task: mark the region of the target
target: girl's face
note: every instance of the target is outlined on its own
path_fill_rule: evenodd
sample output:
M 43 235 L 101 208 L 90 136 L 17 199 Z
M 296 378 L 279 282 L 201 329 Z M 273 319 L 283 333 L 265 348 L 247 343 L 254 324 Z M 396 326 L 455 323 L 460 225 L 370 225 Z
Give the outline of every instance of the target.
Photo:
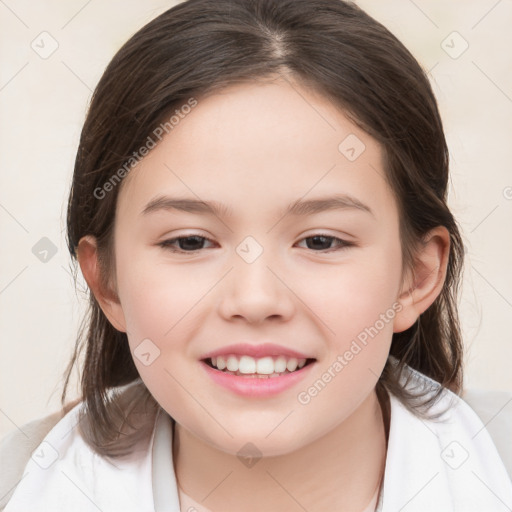
M 236 85 L 198 102 L 129 174 L 122 185 L 116 211 L 115 240 L 119 324 L 125 328 L 138 372 L 155 399 L 177 422 L 203 441 L 233 455 L 250 441 L 264 455 L 282 455 L 304 446 L 342 424 L 373 391 L 386 361 L 400 309 L 401 253 L 397 205 L 385 180 L 380 145 L 323 98 L 285 81 Z M 257 346 L 271 342 L 316 360 L 303 368 L 291 385 L 278 392 L 248 395 L 220 385 L 202 360 L 208 353 L 241 343 Z M 173 208 L 163 200 L 144 213 L 149 203 L 161 197 L 213 203 L 220 208 L 214 213 L 196 207 Z M 254 384 L 257 391 L 270 382 L 258 379 Z M 163 243 L 179 237 L 194 237 L 178 241 Z M 287 213 L 289 205 L 303 203 Z

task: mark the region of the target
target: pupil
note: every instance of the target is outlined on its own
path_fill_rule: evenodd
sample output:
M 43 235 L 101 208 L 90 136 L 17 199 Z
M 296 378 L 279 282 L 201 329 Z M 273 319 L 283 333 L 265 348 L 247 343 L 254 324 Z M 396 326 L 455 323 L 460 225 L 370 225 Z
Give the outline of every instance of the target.
M 330 245 L 330 239 L 329 237 L 317 235 L 317 236 L 310 237 L 310 239 L 315 241 L 322 240 L 324 241 L 324 244 L 322 244 L 326 247 L 320 247 L 320 249 L 328 249 Z M 314 247 L 308 247 L 311 248 L 316 248 Z M 321 242 L 320 245 L 322 245 Z M 319 246 L 315 247 L 318 248 L 318 247 Z M 316 244 L 311 244 L 314 245 Z
M 196 244 L 201 242 L 202 238 L 198 236 L 190 236 L 192 237 L 181 238 L 179 241 L 180 249 L 185 250 L 187 250 L 187 242 L 191 240 L 192 240 L 192 247 L 188 246 L 188 249 L 193 250 L 198 249 L 197 244 L 195 247 L 194 245 L 194 241 Z

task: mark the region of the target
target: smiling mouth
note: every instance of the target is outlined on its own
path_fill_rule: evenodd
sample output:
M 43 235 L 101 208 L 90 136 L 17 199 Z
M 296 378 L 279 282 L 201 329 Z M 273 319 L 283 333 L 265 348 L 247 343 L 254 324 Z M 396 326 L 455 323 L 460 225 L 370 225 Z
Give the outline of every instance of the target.
M 256 360 L 247 356 L 238 357 L 236 356 L 226 356 L 224 357 L 217 357 L 200 360 L 214 370 L 220 373 L 249 378 L 259 378 L 264 379 L 280 377 L 288 374 L 300 372 L 304 368 L 315 362 L 316 358 L 301 359 L 282 357 L 266 357 Z

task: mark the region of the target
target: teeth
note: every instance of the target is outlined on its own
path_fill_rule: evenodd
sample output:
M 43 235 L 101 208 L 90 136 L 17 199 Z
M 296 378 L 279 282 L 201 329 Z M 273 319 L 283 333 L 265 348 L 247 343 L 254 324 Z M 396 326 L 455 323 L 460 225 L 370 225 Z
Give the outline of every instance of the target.
M 274 362 L 272 357 L 264 357 L 256 360 L 255 365 L 256 366 L 255 373 L 269 375 L 276 372 Z
M 227 363 L 227 370 L 235 372 L 239 370 L 237 357 L 233 356 L 228 356 Z
M 286 367 L 288 370 L 288 371 L 292 372 L 296 370 L 298 365 L 298 361 L 296 358 L 292 358 L 287 362 Z
M 230 355 L 228 356 L 219 356 L 211 358 L 212 366 L 220 370 L 225 370 L 230 373 L 247 374 L 272 375 L 278 373 L 290 373 L 303 367 L 306 363 L 306 359 L 288 358 L 284 356 L 273 357 L 269 356 L 257 359 L 246 355 L 240 356 Z
M 275 366 L 275 372 L 277 373 L 281 373 L 285 372 L 287 364 L 287 359 L 283 356 L 279 356 L 276 360 L 274 364 Z

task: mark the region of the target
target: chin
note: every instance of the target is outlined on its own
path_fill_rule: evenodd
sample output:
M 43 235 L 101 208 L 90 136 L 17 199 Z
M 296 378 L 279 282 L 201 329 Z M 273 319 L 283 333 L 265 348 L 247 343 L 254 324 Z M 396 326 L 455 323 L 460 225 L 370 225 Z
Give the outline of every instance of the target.
M 284 455 L 291 453 L 306 445 L 305 436 L 295 432 L 295 437 L 284 429 L 279 433 L 277 430 L 269 435 L 270 430 L 266 426 L 262 426 L 261 430 L 244 428 L 236 429 L 227 425 L 226 428 L 233 437 L 226 435 L 221 438 L 207 440 L 207 442 L 223 452 L 240 457 L 272 457 Z

